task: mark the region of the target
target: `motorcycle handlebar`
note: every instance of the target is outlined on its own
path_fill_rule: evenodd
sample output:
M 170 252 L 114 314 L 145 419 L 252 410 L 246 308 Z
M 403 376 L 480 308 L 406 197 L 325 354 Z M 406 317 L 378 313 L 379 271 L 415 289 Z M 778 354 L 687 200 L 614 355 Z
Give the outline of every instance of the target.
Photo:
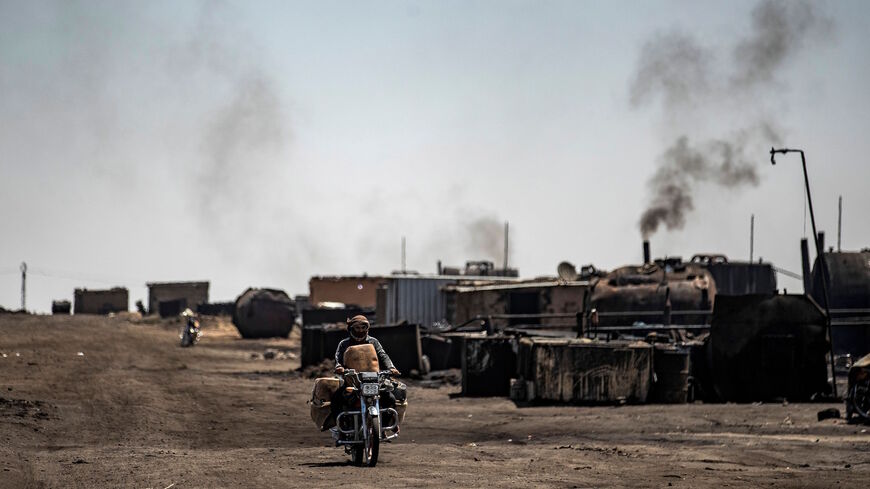
M 377 372 L 378 376 L 382 376 L 393 377 L 393 373 L 389 370 L 383 370 L 385 371 L 381 371 Z M 347 375 L 349 374 L 351 375 L 359 373 L 357 371 L 353 369 L 345 368 L 342 373 L 343 375 Z

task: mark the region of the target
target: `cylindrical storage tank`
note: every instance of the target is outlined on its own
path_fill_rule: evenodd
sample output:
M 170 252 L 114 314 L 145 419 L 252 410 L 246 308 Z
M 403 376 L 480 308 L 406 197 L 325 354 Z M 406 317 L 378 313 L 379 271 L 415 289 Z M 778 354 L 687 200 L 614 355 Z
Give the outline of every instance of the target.
M 664 273 L 661 266 L 649 264 L 640 267 L 623 267 L 612 272 L 593 286 L 589 307 L 598 310 L 600 326 L 615 326 L 630 325 L 640 322 L 648 324 L 657 324 L 667 322 L 666 312 L 670 303 L 670 324 L 705 324 L 711 314 L 716 293 L 716 285 L 709 271 L 702 267 L 690 264 L 681 266 L 679 270 Z M 700 314 L 682 314 L 683 311 L 700 311 Z
M 870 250 L 858 252 L 836 252 L 824 253 L 825 261 L 828 272 L 828 292 L 831 309 L 865 309 L 870 308 Z M 812 271 L 814 300 L 824 307 L 824 302 L 821 280 L 821 271 L 818 259 L 816 259 Z
M 295 304 L 284 291 L 273 289 L 261 289 L 249 288 L 236 299 L 233 317 L 233 323 L 244 338 L 287 337 L 292 329 L 295 321 Z

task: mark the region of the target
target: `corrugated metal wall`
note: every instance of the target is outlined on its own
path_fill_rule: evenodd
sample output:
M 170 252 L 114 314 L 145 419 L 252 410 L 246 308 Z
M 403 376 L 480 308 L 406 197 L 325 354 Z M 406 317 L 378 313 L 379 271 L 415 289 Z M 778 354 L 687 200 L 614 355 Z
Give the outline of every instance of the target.
M 386 296 L 386 324 L 394 324 L 402 320 L 426 326 L 445 318 L 445 308 L 443 295 L 440 289 L 444 285 L 455 283 L 457 279 L 438 277 L 392 277 L 389 283 Z

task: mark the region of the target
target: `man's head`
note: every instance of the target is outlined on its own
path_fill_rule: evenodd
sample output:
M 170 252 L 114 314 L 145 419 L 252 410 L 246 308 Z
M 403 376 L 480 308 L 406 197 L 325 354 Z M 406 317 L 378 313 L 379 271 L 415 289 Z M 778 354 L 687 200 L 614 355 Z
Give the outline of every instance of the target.
M 350 336 L 357 341 L 362 341 L 367 337 L 370 325 L 368 319 L 363 315 L 358 315 L 347 320 L 347 326 Z

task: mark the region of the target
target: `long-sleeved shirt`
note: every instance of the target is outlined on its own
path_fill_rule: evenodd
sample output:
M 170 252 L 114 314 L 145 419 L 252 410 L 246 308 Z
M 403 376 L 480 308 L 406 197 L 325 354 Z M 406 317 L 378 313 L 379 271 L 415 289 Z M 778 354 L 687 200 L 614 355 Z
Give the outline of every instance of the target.
M 379 363 L 381 369 L 388 370 L 394 368 L 394 366 L 391 360 L 378 340 L 372 336 L 368 336 L 363 340 L 359 341 L 349 337 L 342 340 L 338 345 L 335 356 L 335 361 L 336 367 L 343 365 L 343 360 L 344 354 L 348 347 L 368 343 L 373 345 L 377 354 Z

